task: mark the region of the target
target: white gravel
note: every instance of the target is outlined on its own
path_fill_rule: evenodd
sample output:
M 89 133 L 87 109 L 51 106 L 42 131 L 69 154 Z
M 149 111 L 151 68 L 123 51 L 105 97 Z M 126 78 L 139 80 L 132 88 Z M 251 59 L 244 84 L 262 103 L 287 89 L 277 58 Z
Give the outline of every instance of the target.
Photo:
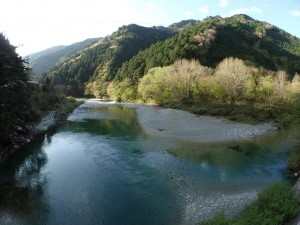
M 205 142 L 219 142 L 228 141 L 245 140 L 253 138 L 257 136 L 265 135 L 276 131 L 278 129 L 271 123 L 266 123 L 255 125 L 245 124 L 211 116 L 200 116 L 181 110 L 151 106 L 147 105 L 126 103 L 106 102 L 100 101 L 96 99 L 87 99 L 81 107 L 88 105 L 94 105 L 106 107 L 110 105 L 118 105 L 129 108 L 135 108 L 138 115 L 139 121 L 145 132 L 147 134 L 156 138 L 167 138 L 182 141 Z
M 267 134 L 276 130 L 276 127 L 269 123 L 256 125 L 252 125 L 230 121 L 210 116 L 199 116 L 182 110 L 170 109 L 166 109 L 158 107 L 139 105 L 136 110 L 138 114 L 140 123 L 147 134 L 156 137 L 168 138 L 185 141 L 211 142 L 215 142 L 239 140 L 244 140 L 252 138 L 256 136 Z

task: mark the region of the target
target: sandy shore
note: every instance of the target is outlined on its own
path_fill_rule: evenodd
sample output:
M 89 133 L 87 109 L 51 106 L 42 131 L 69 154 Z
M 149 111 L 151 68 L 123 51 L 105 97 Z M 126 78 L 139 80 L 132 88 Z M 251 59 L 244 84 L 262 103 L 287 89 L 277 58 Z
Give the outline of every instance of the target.
M 185 111 L 173 109 L 166 109 L 158 107 L 139 105 L 136 110 L 138 114 L 139 120 L 146 133 L 155 137 L 170 138 L 185 141 L 214 142 L 240 140 L 244 140 L 252 138 L 256 136 L 267 134 L 276 130 L 276 127 L 269 123 L 256 125 L 252 125 L 230 121 L 210 116 L 198 116 Z

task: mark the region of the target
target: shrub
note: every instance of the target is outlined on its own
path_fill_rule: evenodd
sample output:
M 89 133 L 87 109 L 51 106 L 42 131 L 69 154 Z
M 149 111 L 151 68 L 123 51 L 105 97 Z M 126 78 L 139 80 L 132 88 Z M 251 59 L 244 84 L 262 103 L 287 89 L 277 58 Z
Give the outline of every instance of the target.
M 211 220 L 200 223 L 202 225 L 224 225 L 228 224 L 235 225 L 246 225 L 250 224 L 269 225 L 278 225 L 289 224 L 293 219 L 296 215 L 299 209 L 299 206 L 295 198 L 290 186 L 284 183 L 275 183 L 270 185 L 264 189 L 259 193 L 257 201 L 247 206 L 242 214 L 238 217 L 231 219 L 225 217 L 224 213 L 219 213 L 214 216 Z

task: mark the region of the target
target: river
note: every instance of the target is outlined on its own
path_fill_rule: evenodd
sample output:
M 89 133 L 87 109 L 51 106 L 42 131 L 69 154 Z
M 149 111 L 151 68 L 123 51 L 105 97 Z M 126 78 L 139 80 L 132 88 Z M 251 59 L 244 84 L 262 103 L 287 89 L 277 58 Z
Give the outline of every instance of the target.
M 258 190 L 273 182 L 286 180 L 287 155 L 297 140 L 292 131 L 280 131 L 246 140 L 233 141 L 201 142 L 177 140 L 149 135 L 140 124 L 135 107 L 97 103 L 85 103 L 75 110 L 63 124 L 20 151 L 0 168 L 0 225 L 7 225 L 117 225 L 157 225 L 180 224 L 187 225 L 194 224 L 220 210 L 224 210 L 229 215 L 235 214 L 248 202 L 253 201 Z

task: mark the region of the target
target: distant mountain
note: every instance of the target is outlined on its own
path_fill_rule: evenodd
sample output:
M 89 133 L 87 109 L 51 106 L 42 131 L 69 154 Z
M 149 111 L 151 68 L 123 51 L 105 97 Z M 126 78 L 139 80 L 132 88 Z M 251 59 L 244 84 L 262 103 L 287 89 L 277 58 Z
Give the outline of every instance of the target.
M 65 48 L 67 46 L 63 45 L 58 45 L 60 46 L 55 46 L 41 51 L 39 52 L 33 53 L 26 56 L 25 57 L 29 59 L 31 60 L 29 61 L 34 61 L 40 57 L 50 54 L 52 54 Z
M 63 45 L 52 47 L 43 51 L 31 54 L 25 57 L 29 62 L 29 64 L 32 69 L 34 74 L 38 77 L 39 77 L 44 73 L 49 71 L 49 69 L 56 65 L 56 64 L 64 58 L 68 56 L 89 45 L 93 44 L 99 40 L 99 38 L 91 38 L 80 42 L 78 42 L 67 46 Z
M 76 53 L 60 62 L 57 66 L 53 67 L 47 74 L 48 81 L 51 80 L 52 87 L 55 87 L 58 92 L 66 93 L 71 95 L 80 96 L 84 94 L 84 84 L 89 81 L 92 83 L 104 83 L 113 80 L 118 70 L 122 65 L 125 62 L 129 60 L 140 51 L 146 49 L 152 44 L 166 39 L 176 34 L 174 31 L 164 27 L 153 27 L 149 28 L 140 26 L 135 24 L 129 24 L 131 25 L 121 27 L 111 35 L 99 40 L 94 45 L 87 47 L 83 50 Z M 98 87 L 100 93 L 102 87 Z M 88 88 L 85 93 L 89 94 Z
M 266 22 L 256 20 L 246 15 L 237 15 L 227 18 L 223 18 L 219 16 L 207 18 L 201 21 L 187 20 L 172 24 L 168 27 L 155 27 L 147 28 L 133 24 L 121 27 L 111 35 L 104 38 L 92 45 L 64 59 L 47 73 L 47 81 L 56 91 L 70 95 L 79 96 L 85 94 L 100 97 L 105 96 L 113 81 L 122 81 L 127 79 L 127 85 L 135 85 L 151 68 L 167 66 L 179 59 L 197 59 L 203 65 L 213 68 L 226 57 L 235 57 L 245 60 L 248 64 L 274 71 L 283 70 L 288 72 L 292 77 L 296 72 L 300 73 L 300 40 L 281 29 Z

